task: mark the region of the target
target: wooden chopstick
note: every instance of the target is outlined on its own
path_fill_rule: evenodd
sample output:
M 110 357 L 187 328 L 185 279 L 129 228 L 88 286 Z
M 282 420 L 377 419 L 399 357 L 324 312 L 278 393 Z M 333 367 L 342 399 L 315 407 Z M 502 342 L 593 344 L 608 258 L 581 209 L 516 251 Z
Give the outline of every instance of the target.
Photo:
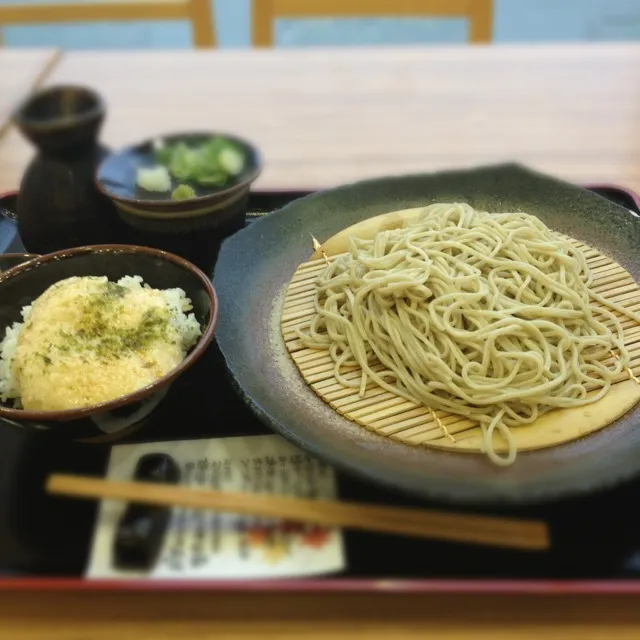
M 530 550 L 544 550 L 550 547 L 548 526 L 542 521 L 450 513 L 442 511 L 393 507 L 323 500 L 312 500 L 260 494 L 236 493 L 194 489 L 188 487 L 146 482 L 117 481 L 81 476 L 54 474 L 49 477 L 46 488 L 49 493 L 83 498 L 120 500 L 130 502 L 171 507 L 175 506 L 298 521 L 331 527 L 341 527 L 466 543 Z

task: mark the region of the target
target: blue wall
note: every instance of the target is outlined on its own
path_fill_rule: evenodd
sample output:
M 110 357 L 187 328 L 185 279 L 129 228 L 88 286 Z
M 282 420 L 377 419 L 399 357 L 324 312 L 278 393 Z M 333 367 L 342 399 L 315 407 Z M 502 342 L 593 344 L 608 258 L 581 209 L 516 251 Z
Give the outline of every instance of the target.
M 640 0 L 495 0 L 494 40 L 498 42 L 567 41 L 591 41 L 640 39 Z M 328 45 L 403 44 L 462 42 L 466 40 L 466 23 L 460 20 L 386 19 L 317 20 L 279 21 L 276 27 L 277 45 L 286 47 Z M 6 46 L 55 46 L 70 49 L 97 48 L 179 48 L 191 46 L 189 28 L 185 23 L 135 23 L 9 27 L 3 30 Z M 224 47 L 242 47 L 250 44 L 249 31 L 251 0 L 213 0 L 219 44 Z M 18 0 L 0 0 L 1 4 Z M 39 2 L 52 0 L 21 0 Z

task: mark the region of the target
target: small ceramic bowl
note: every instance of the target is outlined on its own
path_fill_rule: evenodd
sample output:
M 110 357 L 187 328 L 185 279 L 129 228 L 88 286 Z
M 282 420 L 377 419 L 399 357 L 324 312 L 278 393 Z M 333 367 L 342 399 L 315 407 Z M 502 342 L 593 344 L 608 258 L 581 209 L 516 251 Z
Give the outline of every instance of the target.
M 140 230 L 153 233 L 188 233 L 193 231 L 222 229 L 230 225 L 241 229 L 244 223 L 247 201 L 251 185 L 260 174 L 262 167 L 262 160 L 258 149 L 247 141 L 233 135 L 219 132 L 193 132 L 159 136 L 109 155 L 98 168 L 96 179 L 98 188 L 114 201 L 120 215 L 129 225 Z M 136 180 L 138 167 L 148 167 L 156 165 L 154 146 L 158 142 L 168 144 L 183 142 L 191 146 L 215 136 L 221 136 L 235 143 L 244 152 L 245 164 L 241 173 L 224 187 L 204 187 L 192 184 L 196 194 L 193 198 L 181 201 L 172 200 L 171 191 L 179 183 L 172 178 L 172 189 L 165 192 L 151 192 L 138 187 Z
M 27 411 L 0 404 L 0 423 L 35 430 L 46 430 L 76 440 L 88 442 L 110 442 L 121 438 L 142 426 L 165 396 L 172 382 L 202 356 L 212 340 L 217 320 L 218 306 L 216 295 L 209 278 L 194 265 L 175 255 L 145 247 L 126 245 L 98 245 L 71 249 L 38 257 L 0 274 L 0 334 L 3 338 L 5 328 L 14 322 L 21 321 L 21 309 L 33 301 L 54 283 L 72 276 L 107 276 L 111 282 L 127 275 L 139 275 L 152 287 L 162 289 L 180 287 L 192 301 L 194 313 L 202 328 L 202 334 L 198 342 L 178 367 L 152 384 L 133 393 L 99 405 L 66 411 Z

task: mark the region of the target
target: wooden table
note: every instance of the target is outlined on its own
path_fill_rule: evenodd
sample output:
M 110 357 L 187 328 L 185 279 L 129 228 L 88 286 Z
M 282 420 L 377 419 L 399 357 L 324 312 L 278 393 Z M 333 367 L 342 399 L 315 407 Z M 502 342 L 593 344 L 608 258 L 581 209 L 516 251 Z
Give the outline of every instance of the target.
M 260 144 L 268 163 L 259 184 L 263 187 L 328 186 L 368 176 L 517 160 L 574 181 L 614 181 L 640 190 L 640 45 L 601 45 L 389 50 L 129 53 L 66 53 L 46 82 L 88 83 L 103 91 L 110 109 L 103 140 L 116 147 L 166 130 L 199 128 L 237 131 Z M 109 638 L 162 640 L 172 638 L 316 638 L 325 637 L 375 640 L 379 638 L 484 638 L 512 640 L 609 637 L 621 640 L 640 637 L 640 608 L 636 596 L 512 596 L 313 594 L 269 594 L 73 593 L 39 594 L 0 594 L 0 637 L 20 638 Z M 31 150 L 13 130 L 0 141 L 0 190 L 16 187 Z
M 504 596 L 370 595 L 357 594 L 327 595 L 302 594 L 276 595 L 271 594 L 215 595 L 204 593 L 160 593 L 151 594 L 75 593 L 44 594 L 28 593 L 4 594 L 0 597 L 0 637 L 12 640 L 172 640 L 236 640 L 254 638 L 261 640 L 316 640 L 322 638 L 337 640 L 386 640 L 390 639 L 479 640 L 602 640 L 637 640 L 640 634 L 640 614 L 637 597 L 545 597 L 533 595 L 517 597 Z
M 426 171 L 514 160 L 574 181 L 614 181 L 640 190 L 640 45 L 450 47 L 425 49 L 273 50 L 269 51 L 233 50 L 200 53 L 195 51 L 66 53 L 46 82 L 88 83 L 103 92 L 110 108 L 103 136 L 106 143 L 117 147 L 167 130 L 212 129 L 235 131 L 255 141 L 264 152 L 267 167 L 259 181 L 260 187 L 329 186 L 364 177 L 394 173 Z M 32 150 L 12 131 L 0 145 L 0 190 L 16 186 Z
M 16 104 L 43 81 L 59 57 L 59 52 L 51 49 L 36 49 L 32 50 L 16 49 L 0 49 L 0 137 L 6 130 L 10 122 L 12 111 Z

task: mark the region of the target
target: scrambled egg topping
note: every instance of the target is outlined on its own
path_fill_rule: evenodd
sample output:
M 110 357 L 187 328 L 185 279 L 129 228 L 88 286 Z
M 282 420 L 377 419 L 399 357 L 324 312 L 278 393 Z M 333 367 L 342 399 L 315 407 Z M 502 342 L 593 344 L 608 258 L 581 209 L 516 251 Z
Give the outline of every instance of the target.
M 171 312 L 161 291 L 145 287 L 129 288 L 108 281 L 107 277 L 72 277 L 54 284 L 35 301 L 19 336 L 12 367 L 13 373 L 20 386 L 22 406 L 26 410 L 66 410 L 98 404 L 131 393 L 152 383 L 180 364 L 185 355 L 180 333 L 171 319 Z

